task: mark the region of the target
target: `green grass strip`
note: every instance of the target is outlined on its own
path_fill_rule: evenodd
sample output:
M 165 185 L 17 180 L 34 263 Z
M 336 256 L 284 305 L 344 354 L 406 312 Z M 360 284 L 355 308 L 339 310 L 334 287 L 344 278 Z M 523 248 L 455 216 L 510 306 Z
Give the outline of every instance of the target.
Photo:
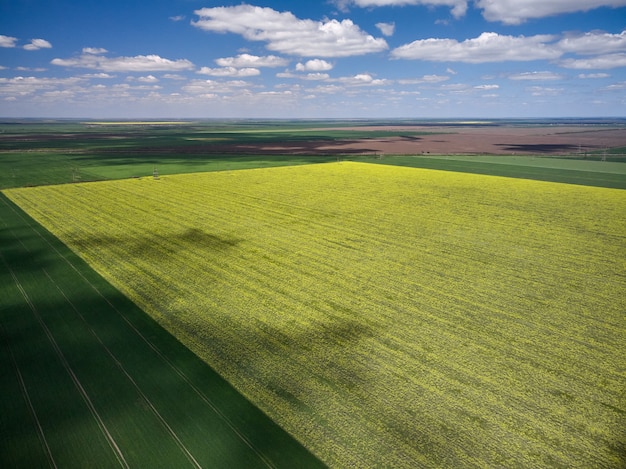
M 387 156 L 379 159 L 372 157 L 348 158 L 357 161 L 366 161 L 372 163 L 429 169 L 433 169 L 478 174 L 508 177 L 600 187 L 626 189 L 626 164 L 613 162 L 585 161 L 566 159 L 523 157 L 508 158 L 495 156 L 478 158 L 472 157 L 455 157 L 445 156 L 435 157 L 413 156 Z

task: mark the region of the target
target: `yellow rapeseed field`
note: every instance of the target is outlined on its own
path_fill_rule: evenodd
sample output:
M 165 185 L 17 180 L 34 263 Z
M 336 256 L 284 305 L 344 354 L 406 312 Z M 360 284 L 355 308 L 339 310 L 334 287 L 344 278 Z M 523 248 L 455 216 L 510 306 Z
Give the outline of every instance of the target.
M 6 194 L 65 243 L 329 465 L 335 467 L 616 467 L 624 463 L 626 424 L 626 191 L 448 172 L 346 162 L 329 164 L 198 174 L 8 190 Z

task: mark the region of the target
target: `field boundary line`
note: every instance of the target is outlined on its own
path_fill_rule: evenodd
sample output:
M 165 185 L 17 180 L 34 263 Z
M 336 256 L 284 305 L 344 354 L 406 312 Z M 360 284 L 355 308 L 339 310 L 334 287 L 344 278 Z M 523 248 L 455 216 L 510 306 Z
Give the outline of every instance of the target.
M 130 469 L 130 467 L 125 459 L 123 454 L 109 431 L 79 379 L 74 372 L 51 332 L 43 320 L 43 319 L 12 269 L 6 262 L 3 255 L 0 252 L 0 256 L 7 267 L 17 287 L 20 291 L 46 335 L 66 371 L 72 380 L 83 400 L 89 409 L 114 453 L 121 466 Z
M 18 364 L 16 360 L 9 342 L 7 341 L 5 344 L 9 352 L 19 382 L 21 393 L 28 406 L 32 417 L 37 427 L 37 434 L 40 441 L 45 450 L 46 456 L 51 467 L 58 468 L 53 456 L 44 433 L 43 428 L 32 403 L 27 387 L 25 383 Z M 4 327 L 0 324 L 0 331 L 4 331 Z M 3 257 L 3 262 L 6 264 Z
M 47 239 L 43 236 L 39 230 L 34 228 L 31 223 L 27 220 L 13 207 L 5 201 L 2 201 L 47 244 L 85 281 L 89 284 L 94 291 L 114 310 L 135 333 L 177 374 L 181 377 L 210 409 L 223 420 L 226 425 L 241 439 L 243 443 L 251 449 L 267 467 L 275 469 L 278 467 L 269 459 L 242 433 L 237 428 L 230 420 L 194 383 L 166 356 L 134 326 L 122 312 L 114 305 L 110 301 L 80 270 Z M 38 223 L 38 227 L 42 227 Z
M 201 469 L 202 467 L 180 439 L 174 430 L 170 426 L 132 377 L 126 370 L 122 364 L 105 344 L 90 325 L 61 288 L 52 278 L 45 269 L 42 269 L 44 273 L 65 299 L 72 308 L 85 324 L 87 328 L 100 344 L 122 372 L 132 384 L 146 404 L 168 432 L 174 439 L 179 447 L 194 466 Z

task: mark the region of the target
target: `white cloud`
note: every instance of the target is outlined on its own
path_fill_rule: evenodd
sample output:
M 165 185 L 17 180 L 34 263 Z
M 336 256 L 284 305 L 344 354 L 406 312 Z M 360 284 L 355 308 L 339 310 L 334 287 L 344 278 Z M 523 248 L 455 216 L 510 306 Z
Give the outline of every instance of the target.
M 320 59 L 313 59 L 303 63 L 299 63 L 295 66 L 297 71 L 311 71 L 318 72 L 331 70 L 334 66 L 332 64 L 324 60 Z
M 382 23 L 377 23 L 376 26 L 381 32 L 384 36 L 388 36 L 388 37 L 393 35 L 395 31 L 395 23 L 386 23 L 380 22 Z
M 524 80 L 535 81 L 558 80 L 563 79 L 563 76 L 549 71 L 535 71 L 531 72 L 527 72 L 515 74 L 510 75 L 508 78 L 512 80 Z
M 185 15 L 175 15 L 177 16 L 173 16 L 169 17 L 170 20 L 176 22 L 182 21 L 186 18 Z
M 439 62 L 455 62 L 478 63 L 510 61 L 527 61 L 558 58 L 561 54 L 559 50 L 545 42 L 553 40 L 554 36 L 546 35 L 538 35 L 529 37 L 501 35 L 491 32 L 484 32 L 479 37 L 459 42 L 454 39 L 433 39 L 418 40 L 394 49 L 391 53 L 393 58 L 434 61 Z
M 92 54 L 96 55 L 103 54 L 108 52 L 106 49 L 102 48 L 96 48 L 86 47 L 88 48 L 83 48 L 82 51 L 85 54 Z
M 183 76 L 178 74 L 165 74 L 164 73 L 163 78 L 173 80 L 179 81 L 186 80 L 186 77 Z
M 156 77 L 152 75 L 148 75 L 148 76 L 137 77 L 137 81 L 144 83 L 155 83 L 159 81 Z
M 105 73 L 97 73 L 95 74 L 88 74 L 82 75 L 83 78 L 87 78 L 104 79 L 111 79 L 115 77 L 116 76 Z
M 7 48 L 12 48 L 16 46 L 17 38 L 3 35 L 0 35 L 0 47 Z
M 195 73 L 212 76 L 231 77 L 244 77 L 257 76 L 261 73 L 259 69 L 250 67 L 242 68 L 229 67 L 215 68 L 203 67 Z
M 22 47 L 26 50 L 32 51 L 47 48 L 52 48 L 52 47 L 51 43 L 46 40 L 42 39 L 32 39 L 30 43 Z
M 490 90 L 499 89 L 500 87 L 499 85 L 495 84 L 487 84 L 483 85 L 479 85 L 474 87 L 475 89 L 486 90 Z
M 626 90 L 626 81 L 622 82 L 613 84 L 608 86 L 603 89 L 606 91 L 617 91 Z
M 225 81 L 227 82 L 210 80 L 192 80 L 182 87 L 183 91 L 196 95 L 208 95 L 229 94 L 235 92 L 239 93 L 250 84 L 241 80 Z
M 333 84 L 328 84 L 330 85 L 321 85 L 317 86 L 309 91 L 316 93 L 320 93 L 329 95 L 341 93 L 345 91 L 344 87 Z
M 563 88 L 549 88 L 538 86 L 534 86 L 527 89 L 531 93 L 531 95 L 536 97 L 543 96 L 557 96 L 563 93 Z
M 35 68 L 19 66 L 20 67 L 16 67 L 16 70 L 21 71 L 42 72 L 48 70 L 45 68 Z
M 621 67 L 626 67 L 626 53 L 618 53 L 616 54 L 610 54 L 580 59 L 566 59 L 559 62 L 560 67 L 574 69 L 609 69 Z
M 569 35 L 560 40 L 557 45 L 563 52 L 570 52 L 583 55 L 606 54 L 621 52 L 626 51 L 626 30 L 618 34 L 612 34 L 604 32 L 593 31 L 578 35 Z
M 476 7 L 482 9 L 484 18 L 489 21 L 496 21 L 508 24 L 520 24 L 529 19 L 547 17 L 567 13 L 580 12 L 584 12 L 601 7 L 617 7 L 626 6 L 626 0 L 477 0 L 475 3 Z
M 77 85 L 84 80 L 78 77 L 62 78 L 51 78 L 23 77 L 19 76 L 12 78 L 0 78 L 0 96 L 11 97 L 23 97 L 32 95 L 40 91 L 52 91 L 61 88 L 66 89 Z
M 287 71 L 285 72 L 277 73 L 275 77 L 280 78 L 297 79 L 309 81 L 330 81 L 330 75 L 326 73 L 317 72 L 304 74 L 295 74 L 291 72 Z
M 369 86 L 377 86 L 389 84 L 388 80 L 382 79 L 376 79 L 371 75 L 367 73 L 362 73 L 349 77 L 342 77 L 337 80 L 347 85 L 360 86 L 364 85 Z
M 407 79 L 401 79 L 397 82 L 403 85 L 409 85 L 429 83 L 428 84 L 438 83 L 449 80 L 450 78 L 449 76 L 437 75 L 425 75 L 421 78 Z
M 110 58 L 99 55 L 89 54 L 84 54 L 77 58 L 64 59 L 56 58 L 50 62 L 54 65 L 68 67 L 95 69 L 107 72 L 138 72 L 161 71 L 176 71 L 193 69 L 194 65 L 189 61 L 185 59 L 175 60 L 171 60 L 155 55 L 128 57 L 118 57 Z
M 340 0 L 336 2 L 345 7 L 349 4 L 353 4 L 359 7 L 365 7 L 396 6 L 417 5 L 450 7 L 453 16 L 459 18 L 466 14 L 467 8 L 467 0 Z
M 605 73 L 593 73 L 591 74 L 580 74 L 579 73 L 578 78 L 583 79 L 596 79 L 609 78 L 610 76 L 609 74 Z
M 443 90 L 456 92 L 463 91 L 467 90 L 469 88 L 468 85 L 461 83 L 455 83 L 451 84 L 446 84 L 439 87 Z
M 302 77 L 302 78 L 306 80 L 315 81 L 320 81 L 327 80 L 330 78 L 329 74 L 323 73 L 309 73 Z
M 230 7 L 203 8 L 194 12 L 200 18 L 192 25 L 207 31 L 241 34 L 247 40 L 268 42 L 267 49 L 297 56 L 340 57 L 353 56 L 382 51 L 388 48 L 386 41 L 366 34 L 350 20 L 326 20 L 321 22 L 305 19 L 299 19 L 289 12 L 279 12 L 272 9 L 245 5 Z
M 273 67 L 281 67 L 286 66 L 289 62 L 288 60 L 274 55 L 266 56 L 256 56 L 248 54 L 241 54 L 235 57 L 219 58 L 214 61 L 222 67 L 227 67 L 244 68 L 251 67 L 255 68 L 266 67 L 272 68 Z

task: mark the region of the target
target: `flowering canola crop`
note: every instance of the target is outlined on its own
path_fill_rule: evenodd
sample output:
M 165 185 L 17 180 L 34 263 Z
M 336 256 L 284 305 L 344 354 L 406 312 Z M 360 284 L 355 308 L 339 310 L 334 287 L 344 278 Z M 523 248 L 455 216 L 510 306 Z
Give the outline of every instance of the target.
M 329 465 L 339 467 L 617 467 L 622 461 L 626 436 L 626 191 L 448 172 L 344 162 L 329 164 L 200 174 L 8 190 L 6 194 L 65 243 Z

